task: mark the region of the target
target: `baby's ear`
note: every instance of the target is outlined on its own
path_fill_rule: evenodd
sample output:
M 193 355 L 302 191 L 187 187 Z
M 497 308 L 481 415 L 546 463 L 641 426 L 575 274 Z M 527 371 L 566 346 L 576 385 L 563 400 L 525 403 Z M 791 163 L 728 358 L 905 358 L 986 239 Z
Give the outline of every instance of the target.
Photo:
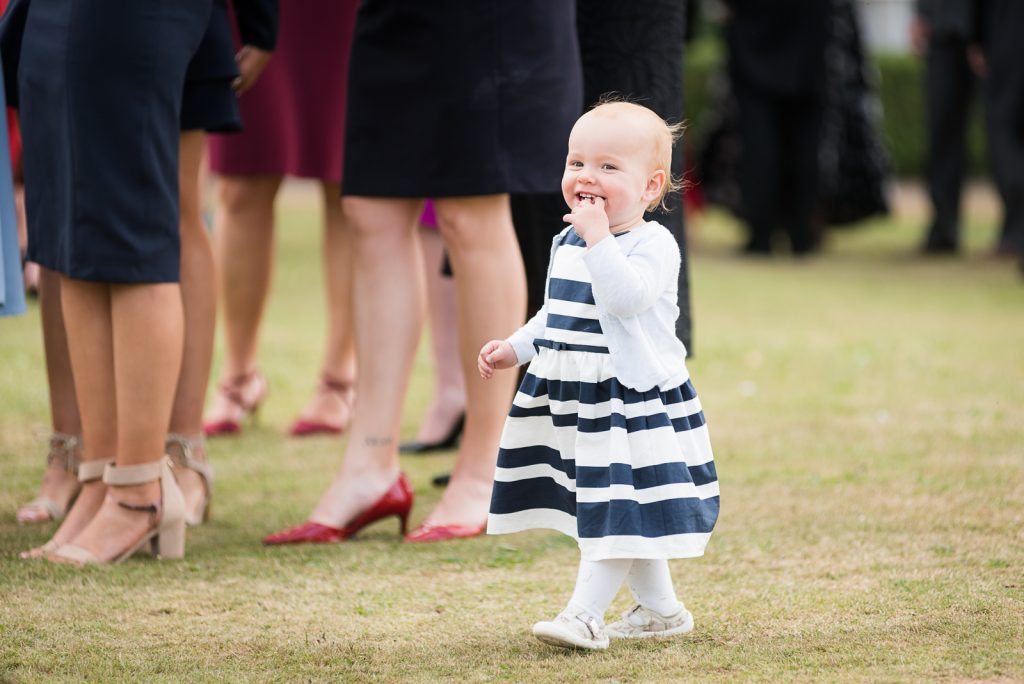
M 664 170 L 658 169 L 649 176 L 643 197 L 648 203 L 652 202 L 660 196 L 667 181 L 667 175 Z

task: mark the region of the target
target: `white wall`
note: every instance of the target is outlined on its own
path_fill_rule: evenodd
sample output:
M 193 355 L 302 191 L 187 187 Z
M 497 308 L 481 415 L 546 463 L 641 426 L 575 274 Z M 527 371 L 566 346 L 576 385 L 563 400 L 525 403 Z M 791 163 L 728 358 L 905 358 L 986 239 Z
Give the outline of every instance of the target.
M 870 51 L 903 53 L 909 51 L 909 26 L 914 10 L 914 0 L 858 0 L 858 8 L 864 40 Z

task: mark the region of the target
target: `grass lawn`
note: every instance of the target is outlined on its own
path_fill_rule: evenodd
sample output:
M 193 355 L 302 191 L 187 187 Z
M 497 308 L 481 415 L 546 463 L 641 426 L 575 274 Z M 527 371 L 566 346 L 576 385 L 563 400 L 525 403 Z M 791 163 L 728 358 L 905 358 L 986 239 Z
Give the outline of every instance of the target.
M 606 653 L 576 655 L 534 641 L 529 625 L 558 613 L 572 589 L 578 555 L 573 542 L 550 531 L 415 547 L 399 544 L 394 518 L 343 545 L 264 549 L 258 542 L 265 533 L 304 519 L 339 461 L 343 441 L 324 437 L 295 442 L 282 435 L 316 380 L 323 324 L 316 200 L 302 189 L 282 201 L 278 269 L 262 343 L 263 366 L 272 386 L 261 424 L 238 439 L 210 443 L 218 475 L 212 522 L 189 532 L 186 561 L 158 562 L 139 556 L 116 568 L 74 569 L 18 560 L 16 552 L 47 540 L 50 529 L 15 525 L 14 510 L 36 492 L 48 432 L 47 399 L 37 312 L 0 323 L 0 681 L 95 680 L 190 681 L 666 681 L 697 680 L 904 681 L 945 680 L 1024 681 L 1024 281 L 1012 265 L 983 258 L 995 232 L 996 216 L 978 211 L 968 224 L 969 258 L 925 261 L 914 256 L 922 219 L 906 214 L 834 236 L 825 255 L 811 260 L 748 261 L 732 255 L 741 238 L 734 221 L 712 214 L 690 224 L 697 354 L 690 365 L 711 429 L 722 492 L 722 515 L 705 558 L 673 562 L 674 579 L 698 626 L 687 639 L 614 644 Z M 420 520 L 439 497 L 429 479 L 451 467 L 453 454 L 402 459 L 419 496 L 413 522 Z M 411 438 L 429 395 L 429 364 L 422 345 L 402 434 Z M 624 590 L 611 608 L 615 614 L 630 607 Z

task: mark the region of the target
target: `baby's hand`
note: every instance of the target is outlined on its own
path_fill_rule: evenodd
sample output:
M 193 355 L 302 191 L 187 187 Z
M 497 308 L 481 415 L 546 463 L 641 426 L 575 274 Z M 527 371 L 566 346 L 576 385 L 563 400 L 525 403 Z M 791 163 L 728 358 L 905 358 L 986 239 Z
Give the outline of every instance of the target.
M 518 358 L 511 344 L 503 340 L 493 340 L 488 342 L 481 348 L 478 358 L 478 369 L 482 378 L 489 379 L 493 376 L 494 370 L 510 368 L 517 365 Z
M 564 221 L 573 225 L 576 231 L 590 248 L 602 239 L 610 235 L 609 220 L 604 208 L 605 202 L 603 198 L 594 196 L 588 199 L 578 201 L 576 205 L 571 209 L 570 213 L 563 216 Z

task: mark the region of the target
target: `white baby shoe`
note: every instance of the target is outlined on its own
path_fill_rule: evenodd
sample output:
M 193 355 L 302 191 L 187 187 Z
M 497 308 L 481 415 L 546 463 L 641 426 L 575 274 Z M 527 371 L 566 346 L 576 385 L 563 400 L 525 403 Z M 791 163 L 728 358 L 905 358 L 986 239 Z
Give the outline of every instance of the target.
M 533 627 L 533 634 L 540 640 L 548 644 L 561 647 L 594 650 L 603 650 L 608 648 L 609 638 L 600 622 L 596 619 L 584 612 L 573 608 L 566 608 L 552 621 L 544 621 L 536 623 Z
M 607 626 L 607 635 L 612 639 L 635 638 L 663 637 L 689 633 L 694 629 L 693 615 L 681 604 L 679 611 L 669 616 L 663 616 L 641 605 L 637 605 L 631 610 L 624 614 L 623 618 Z

